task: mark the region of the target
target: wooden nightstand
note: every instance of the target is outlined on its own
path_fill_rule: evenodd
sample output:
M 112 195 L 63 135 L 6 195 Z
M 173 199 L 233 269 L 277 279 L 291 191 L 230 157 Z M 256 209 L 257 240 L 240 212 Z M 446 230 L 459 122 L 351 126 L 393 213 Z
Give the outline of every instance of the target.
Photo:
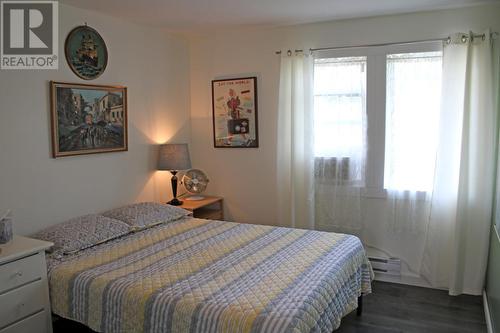
M 13 240 L 6 244 L 0 245 L 0 333 L 29 333 L 33 332 L 48 333 L 52 332 L 52 327 L 46 264 L 45 257 L 45 250 L 51 247 L 52 243 L 15 235 Z
M 183 203 L 180 207 L 187 210 L 192 211 L 194 217 L 199 218 L 215 220 L 224 220 L 223 203 L 223 197 L 205 196 L 205 198 L 201 200 L 194 200 L 190 201 L 185 198 L 181 198 Z

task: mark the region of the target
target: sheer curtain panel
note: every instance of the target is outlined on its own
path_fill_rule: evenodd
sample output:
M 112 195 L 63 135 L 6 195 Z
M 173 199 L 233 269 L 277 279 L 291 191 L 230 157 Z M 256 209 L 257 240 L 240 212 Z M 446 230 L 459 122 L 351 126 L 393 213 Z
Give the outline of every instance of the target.
M 386 123 L 384 187 L 387 193 L 388 206 L 390 210 L 388 222 L 392 231 L 397 232 L 425 233 L 428 225 L 433 184 L 436 155 L 441 93 L 442 52 L 421 52 L 417 53 L 387 54 L 386 77 Z
M 361 192 L 365 185 L 366 149 L 366 130 L 367 126 L 366 107 L 366 89 L 367 57 L 338 57 L 335 58 L 316 59 L 314 67 L 314 151 L 315 227 L 321 230 L 359 234 L 362 226 L 363 217 Z

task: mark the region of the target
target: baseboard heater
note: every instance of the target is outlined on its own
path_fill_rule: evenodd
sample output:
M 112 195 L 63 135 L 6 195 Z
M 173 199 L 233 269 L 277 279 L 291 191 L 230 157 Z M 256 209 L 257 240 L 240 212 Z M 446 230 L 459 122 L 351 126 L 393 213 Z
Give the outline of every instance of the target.
M 401 276 L 401 260 L 398 258 L 392 258 L 394 257 L 389 258 L 377 257 L 372 256 L 368 258 L 372 266 L 374 272 L 382 273 L 392 275 Z

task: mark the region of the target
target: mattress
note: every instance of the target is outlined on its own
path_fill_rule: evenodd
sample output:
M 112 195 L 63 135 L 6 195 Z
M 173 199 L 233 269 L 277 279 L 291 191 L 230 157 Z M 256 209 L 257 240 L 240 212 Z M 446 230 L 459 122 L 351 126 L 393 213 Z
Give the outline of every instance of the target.
M 373 273 L 360 240 L 354 236 L 316 231 L 198 219 L 189 217 L 175 222 L 163 224 L 105 243 L 69 256 L 48 258 L 50 294 L 52 311 L 59 316 L 80 322 L 99 332 L 330 332 L 340 325 L 341 318 L 356 308 L 358 295 L 370 293 Z

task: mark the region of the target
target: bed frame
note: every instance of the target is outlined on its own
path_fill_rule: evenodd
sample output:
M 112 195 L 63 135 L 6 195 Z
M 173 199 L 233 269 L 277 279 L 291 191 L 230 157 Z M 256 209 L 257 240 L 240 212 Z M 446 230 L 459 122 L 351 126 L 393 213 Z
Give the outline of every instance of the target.
M 68 319 L 63 318 L 56 315 L 52 314 L 54 325 L 54 332 L 57 333 L 61 332 L 72 331 L 76 333 L 95 333 L 94 331 L 87 327 L 81 324 Z M 363 295 L 358 297 L 358 306 L 356 312 L 357 317 L 361 317 L 363 310 Z
M 362 295 L 358 297 L 358 305 L 356 314 L 359 318 L 362 314 L 363 310 L 363 295 Z

